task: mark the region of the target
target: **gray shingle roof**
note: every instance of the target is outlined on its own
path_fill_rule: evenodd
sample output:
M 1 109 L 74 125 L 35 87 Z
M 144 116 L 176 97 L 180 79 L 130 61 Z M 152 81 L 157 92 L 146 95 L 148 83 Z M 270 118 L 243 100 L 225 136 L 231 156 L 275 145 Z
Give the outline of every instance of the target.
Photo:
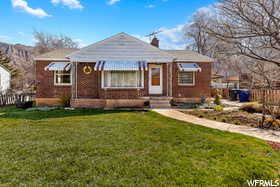
M 43 54 L 35 57 L 35 59 L 49 59 L 47 58 L 54 59 L 66 59 L 65 57 L 70 54 L 74 52 L 79 50 L 80 49 L 67 48 L 64 48 L 60 49 L 56 49 L 54 50 Z
M 196 52 L 187 50 L 163 50 L 165 51 L 172 55 L 175 59 L 175 61 L 188 62 L 213 62 L 214 60 L 208 56 L 202 55 Z
M 136 61 L 159 62 L 169 62 L 173 61 L 173 56 L 166 52 L 145 42 L 140 40 L 125 33 L 120 33 L 104 40 L 91 45 L 71 54 L 67 56 L 73 61 L 86 62 L 94 62 L 103 60 L 106 61 Z
M 184 50 L 162 50 L 136 38 L 125 33 L 120 33 L 101 41 L 81 49 L 71 49 L 67 48 L 61 49 L 57 49 L 47 53 L 40 55 L 35 58 L 37 60 L 66 60 L 71 59 L 71 61 L 84 62 L 111 61 L 136 61 L 159 62 L 173 62 L 174 60 L 180 62 L 213 62 L 214 60 L 208 57 L 192 51 Z

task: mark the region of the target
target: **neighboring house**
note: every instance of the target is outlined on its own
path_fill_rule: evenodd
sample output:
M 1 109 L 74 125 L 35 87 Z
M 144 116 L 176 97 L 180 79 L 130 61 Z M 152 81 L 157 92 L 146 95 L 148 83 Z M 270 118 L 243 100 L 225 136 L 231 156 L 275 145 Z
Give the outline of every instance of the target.
M 240 79 L 238 75 L 232 76 L 230 76 L 226 77 L 228 76 L 217 75 L 217 74 L 212 76 L 212 84 L 211 82 L 212 88 L 224 88 L 235 89 L 239 89 L 240 87 Z
M 0 94 L 3 93 L 5 93 L 9 88 L 10 90 L 11 80 L 11 75 L 10 71 L 6 68 L 4 66 L 0 65 Z
M 211 65 L 212 59 L 191 51 L 181 50 L 162 50 L 158 48 L 159 42 L 155 37 L 151 44 L 142 41 L 125 33 L 121 33 L 81 49 L 59 49 L 36 57 L 37 101 L 37 106 L 48 105 L 57 105 L 61 96 L 66 95 L 71 95 L 71 103 L 72 107 L 108 108 L 121 107 L 141 107 L 149 101 L 154 107 L 159 106 L 166 107 L 171 99 L 180 102 L 187 102 L 196 101 L 203 97 L 209 97 L 211 94 Z

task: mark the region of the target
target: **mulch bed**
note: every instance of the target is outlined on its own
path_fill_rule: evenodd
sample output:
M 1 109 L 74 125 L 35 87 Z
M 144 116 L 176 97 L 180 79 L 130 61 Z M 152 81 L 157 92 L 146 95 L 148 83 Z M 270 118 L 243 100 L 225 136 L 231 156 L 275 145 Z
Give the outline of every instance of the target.
M 274 149 L 280 151 L 280 143 L 274 142 L 272 142 L 268 141 L 268 144 Z
M 260 126 L 259 125 L 262 119 L 263 118 L 259 115 L 254 114 L 246 112 L 247 111 L 221 111 L 207 110 L 203 110 L 195 109 L 197 110 L 183 111 L 181 112 L 189 114 L 202 118 L 204 118 L 221 122 L 223 122 L 237 125 L 248 126 L 256 128 L 260 128 Z M 280 131 L 280 127 L 276 126 L 272 126 L 268 129 Z
M 258 127 L 261 117 L 247 112 L 239 111 L 217 111 L 211 110 L 207 111 L 201 110 L 194 110 L 190 111 L 181 111 L 188 114 L 194 115 L 201 118 L 204 118 L 217 121 L 228 123 L 239 125 L 254 127 Z

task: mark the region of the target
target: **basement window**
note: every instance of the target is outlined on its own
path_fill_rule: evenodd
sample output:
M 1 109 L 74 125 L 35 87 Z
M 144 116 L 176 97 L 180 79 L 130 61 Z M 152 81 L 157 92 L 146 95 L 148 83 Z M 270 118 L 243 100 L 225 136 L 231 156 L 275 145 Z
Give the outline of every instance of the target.
M 54 74 L 54 84 L 58 86 L 64 86 L 71 85 L 72 83 L 72 81 L 71 70 L 67 71 L 55 71 Z
M 190 72 L 180 71 L 182 72 L 178 72 L 178 85 L 185 86 L 191 86 L 195 85 L 195 72 Z

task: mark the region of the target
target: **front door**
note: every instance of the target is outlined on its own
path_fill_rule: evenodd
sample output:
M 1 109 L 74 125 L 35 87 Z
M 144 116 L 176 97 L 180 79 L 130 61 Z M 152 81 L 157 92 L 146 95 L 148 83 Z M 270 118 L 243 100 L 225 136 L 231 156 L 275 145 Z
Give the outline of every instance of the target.
M 162 94 L 163 92 L 162 73 L 162 65 L 149 65 L 149 93 L 152 94 Z

